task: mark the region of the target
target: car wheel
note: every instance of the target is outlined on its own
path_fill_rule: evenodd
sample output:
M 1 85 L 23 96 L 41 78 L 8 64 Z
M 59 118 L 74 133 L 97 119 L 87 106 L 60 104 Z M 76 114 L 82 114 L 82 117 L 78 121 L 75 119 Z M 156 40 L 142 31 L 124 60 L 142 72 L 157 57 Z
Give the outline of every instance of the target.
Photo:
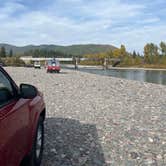
M 44 118 L 40 117 L 38 123 L 35 137 L 32 149 L 29 160 L 29 166 L 40 166 L 42 158 L 43 153 L 44 141 L 44 126 L 43 119 Z

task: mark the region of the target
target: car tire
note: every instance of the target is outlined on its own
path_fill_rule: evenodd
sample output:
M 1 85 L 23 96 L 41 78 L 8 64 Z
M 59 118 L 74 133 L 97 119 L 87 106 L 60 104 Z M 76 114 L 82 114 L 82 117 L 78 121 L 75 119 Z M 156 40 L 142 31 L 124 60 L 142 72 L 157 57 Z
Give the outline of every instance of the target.
M 44 124 L 43 119 L 44 118 L 40 117 L 38 123 L 36 132 L 34 141 L 33 145 L 29 158 L 28 163 L 27 161 L 28 166 L 40 166 L 42 159 L 43 152 L 44 146 Z

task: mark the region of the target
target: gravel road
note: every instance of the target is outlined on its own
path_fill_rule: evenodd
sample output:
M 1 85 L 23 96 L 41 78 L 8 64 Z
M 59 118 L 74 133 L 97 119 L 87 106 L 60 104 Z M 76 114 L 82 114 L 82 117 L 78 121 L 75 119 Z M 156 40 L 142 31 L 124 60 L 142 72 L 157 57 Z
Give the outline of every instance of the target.
M 47 107 L 47 113 L 45 133 L 45 148 L 43 162 L 42 166 L 134 166 L 136 165 L 147 166 L 151 165 L 156 166 L 162 166 L 166 165 L 166 88 L 165 86 L 139 82 L 92 74 L 71 70 L 64 70 L 59 74 L 47 74 L 44 69 L 20 68 L 7 67 L 6 69 L 18 84 L 22 82 L 36 85 L 44 94 Z

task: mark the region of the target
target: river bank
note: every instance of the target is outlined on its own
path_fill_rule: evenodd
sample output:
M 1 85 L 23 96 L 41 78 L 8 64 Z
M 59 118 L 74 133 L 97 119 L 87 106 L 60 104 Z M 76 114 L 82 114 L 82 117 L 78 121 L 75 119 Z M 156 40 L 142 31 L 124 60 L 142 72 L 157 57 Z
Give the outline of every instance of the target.
M 136 68 L 132 68 L 110 67 L 110 68 L 106 70 L 104 69 L 100 66 L 79 66 L 78 70 L 82 72 L 85 72 L 99 75 L 103 76 L 107 76 L 121 78 L 131 80 L 137 80 L 137 81 L 153 83 L 159 84 L 166 85 L 166 70 L 154 69 Z M 73 66 L 64 66 L 64 68 L 71 69 L 73 69 Z
M 44 69 L 38 70 L 31 68 L 16 68 L 8 67 L 7 70 L 18 84 L 22 82 L 32 84 L 36 86 L 44 93 L 47 109 L 47 113 L 45 135 L 45 149 L 44 153 L 43 166 L 51 166 L 55 165 L 62 166 L 80 166 L 84 165 L 91 166 L 109 166 L 116 165 L 120 166 L 129 165 L 133 166 L 138 165 L 166 165 L 166 112 L 166 90 L 165 86 L 110 77 L 97 75 L 78 71 L 65 69 L 59 74 L 47 74 Z
M 166 68 L 154 68 L 146 67 L 148 68 L 142 67 L 115 67 L 109 66 L 108 69 L 115 70 L 149 70 L 156 71 L 154 70 L 159 71 L 166 71 Z M 97 69 L 103 69 L 103 66 L 97 66 L 93 65 L 95 66 L 87 65 L 78 65 L 78 68 L 82 68 Z M 74 68 L 74 65 L 70 64 L 71 65 L 61 65 L 64 67 L 70 68 Z

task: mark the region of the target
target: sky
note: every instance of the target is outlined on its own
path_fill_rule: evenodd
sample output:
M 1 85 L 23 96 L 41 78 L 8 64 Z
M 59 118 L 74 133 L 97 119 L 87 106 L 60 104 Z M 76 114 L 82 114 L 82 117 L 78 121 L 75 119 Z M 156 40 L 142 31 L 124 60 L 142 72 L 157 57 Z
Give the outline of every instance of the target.
M 38 45 L 43 44 L 69 45 L 76 44 L 87 44 L 91 43 L 96 44 L 110 44 L 118 47 L 122 44 L 124 44 L 129 52 L 135 50 L 143 53 L 143 48 L 146 43 L 153 42 L 158 44 L 162 41 L 166 41 L 166 0 L 93 0 L 0 0 L 0 20 L 1 24 L 0 29 L 0 43 L 6 43 L 21 46 L 32 44 Z

